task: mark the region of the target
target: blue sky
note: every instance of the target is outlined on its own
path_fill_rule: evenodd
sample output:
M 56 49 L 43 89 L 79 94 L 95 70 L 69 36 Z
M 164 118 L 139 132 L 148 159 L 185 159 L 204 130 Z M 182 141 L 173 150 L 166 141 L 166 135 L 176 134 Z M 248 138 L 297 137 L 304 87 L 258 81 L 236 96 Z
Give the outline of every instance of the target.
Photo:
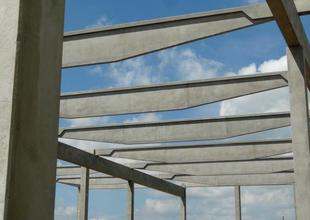
M 240 75 L 281 70 L 286 69 L 286 60 L 285 55 L 286 45 L 280 32 L 275 22 L 266 24 L 226 34 L 159 52 L 113 64 L 99 65 L 67 69 L 62 71 L 62 92 L 76 91 L 139 85 L 182 80 L 202 79 L 230 75 Z M 84 29 L 97 26 L 109 25 L 141 20 L 206 11 L 243 5 L 260 1 L 254 0 L 221 0 L 217 1 L 209 0 L 133 0 L 129 1 L 117 0 L 66 0 L 65 31 Z M 182 111 L 99 118 L 71 120 L 61 120 L 60 127 L 83 125 L 162 120 L 184 118 L 191 118 L 250 113 L 256 113 L 288 110 L 287 89 L 279 89 L 278 90 L 250 96 Z M 272 220 L 281 219 L 283 215 L 289 220 L 294 220 L 293 195 L 292 187 L 284 186 L 278 187 L 242 187 L 243 214 L 246 220 Z M 233 188 L 226 188 L 197 188 L 189 190 L 188 205 L 188 220 L 194 220 L 202 219 L 223 220 L 234 219 Z M 179 219 L 179 210 L 178 199 L 152 190 L 136 189 L 136 215 L 138 220 L 167 219 Z M 98 190 L 90 192 L 89 219 L 96 220 L 118 220 L 125 219 L 126 211 L 126 190 Z M 57 184 L 55 215 L 57 220 L 76 219 L 77 190 L 71 187 Z M 272 138 L 286 137 L 290 134 L 288 129 L 280 129 L 277 131 L 269 132 L 259 135 L 252 135 L 247 139 L 258 139 L 266 136 Z M 302 19 L 309 37 L 310 31 L 310 16 L 306 16 Z M 80 147 L 86 147 L 85 143 L 75 142 Z

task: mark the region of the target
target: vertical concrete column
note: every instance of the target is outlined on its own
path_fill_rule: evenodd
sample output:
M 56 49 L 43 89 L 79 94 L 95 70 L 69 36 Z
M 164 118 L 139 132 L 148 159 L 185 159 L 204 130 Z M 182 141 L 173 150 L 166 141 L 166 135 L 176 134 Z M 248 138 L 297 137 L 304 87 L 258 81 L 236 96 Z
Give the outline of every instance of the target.
M 243 219 L 242 218 L 241 205 L 241 187 L 239 186 L 235 186 L 235 214 L 236 218 L 234 219 L 239 220 Z
M 89 169 L 84 167 L 81 167 L 81 181 L 79 191 L 79 195 L 78 200 L 79 198 L 78 205 L 78 220 L 87 220 L 88 218 L 88 206 L 89 188 Z
M 128 181 L 128 185 L 127 202 L 127 219 L 130 220 L 134 220 L 134 182 L 132 181 Z
M 309 123 L 308 102 L 306 81 L 305 68 L 305 63 L 302 48 L 300 47 L 290 47 L 287 52 L 288 60 L 288 77 L 290 98 L 291 118 L 292 138 L 294 158 L 295 188 L 296 216 L 298 220 L 308 220 L 310 216 L 310 192 L 309 188 L 310 184 L 310 164 L 309 131 Z
M 54 216 L 55 184 L 56 170 L 59 102 L 60 88 L 60 75 L 62 55 L 63 24 L 64 18 L 64 0 L 0 0 L 0 121 L 0 220 L 15 220 L 19 219 L 28 220 L 52 220 Z
M 180 203 L 181 212 L 180 215 L 180 220 L 186 220 L 187 218 L 187 202 L 186 187 L 185 189 L 185 193 L 184 197 L 181 197 L 180 200 L 181 200 Z

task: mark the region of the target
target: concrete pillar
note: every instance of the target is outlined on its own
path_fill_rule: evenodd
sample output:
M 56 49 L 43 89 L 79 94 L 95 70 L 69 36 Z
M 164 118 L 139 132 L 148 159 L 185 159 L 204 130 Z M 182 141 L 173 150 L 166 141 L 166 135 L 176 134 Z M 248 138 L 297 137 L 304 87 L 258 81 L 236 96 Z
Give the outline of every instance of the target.
M 78 220 L 87 220 L 88 218 L 88 206 L 89 188 L 89 169 L 85 168 L 86 167 L 81 167 L 81 181 L 79 190 L 78 203 L 78 211 L 77 209 L 78 216 Z
M 127 219 L 130 220 L 134 220 L 134 182 L 130 181 L 128 181 L 128 186 L 127 203 Z
M 187 218 L 187 203 L 186 199 L 187 201 L 186 190 L 185 188 L 185 196 L 180 198 L 181 201 L 180 202 L 181 206 L 180 204 L 181 211 L 180 216 L 180 220 L 186 220 Z
M 242 218 L 241 205 L 241 187 L 239 186 L 235 186 L 235 214 L 236 218 L 234 219 L 239 220 L 243 219 Z
M 64 0 L 0 0 L 0 108 L 1 112 L 0 117 L 0 220 L 15 220 L 19 219 L 28 220 L 54 220 L 54 208 L 57 148 L 59 100 L 60 90 L 60 71 L 61 67 L 64 11 Z
M 310 184 L 310 164 L 309 131 L 309 127 L 308 118 L 309 120 L 307 89 L 306 85 L 305 64 L 302 48 L 300 47 L 290 47 L 287 52 L 288 60 L 288 75 L 290 99 L 291 116 L 292 138 L 294 158 L 295 184 L 295 191 L 296 213 L 297 220 L 308 220 L 310 216 L 310 192 L 309 188 Z

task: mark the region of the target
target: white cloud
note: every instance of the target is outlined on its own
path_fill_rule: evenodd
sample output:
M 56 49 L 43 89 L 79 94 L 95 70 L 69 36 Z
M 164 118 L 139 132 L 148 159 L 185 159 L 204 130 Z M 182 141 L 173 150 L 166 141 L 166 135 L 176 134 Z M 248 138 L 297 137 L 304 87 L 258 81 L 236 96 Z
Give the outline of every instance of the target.
M 287 56 L 284 56 L 278 59 L 274 59 L 266 61 L 261 64 L 258 69 L 259 72 L 264 72 L 262 73 L 270 72 L 283 71 L 288 69 L 287 64 Z
M 291 220 L 295 219 L 294 215 L 295 211 L 294 209 L 294 205 L 293 186 L 274 186 L 264 187 L 260 186 L 258 187 L 244 187 L 242 190 L 242 199 L 243 213 L 245 218 L 251 220 L 281 219 L 283 215 L 286 220 Z
M 220 115 L 233 115 L 237 114 L 258 113 L 273 112 L 288 111 L 289 107 L 288 88 L 282 88 L 278 89 L 256 94 L 233 99 L 225 101 L 221 103 L 220 111 Z M 287 69 L 286 55 L 276 60 L 269 60 L 264 62 L 260 65 L 258 67 L 254 64 L 244 67 L 239 70 L 237 75 L 242 75 L 258 73 L 264 72 L 268 72 L 283 71 Z
M 138 85 L 144 85 L 158 82 L 159 80 L 156 76 L 152 74 L 152 67 L 146 64 L 144 58 L 140 57 L 138 58 L 130 59 L 122 62 L 111 64 L 108 71 L 110 75 L 109 76 L 114 82 L 115 86 L 120 87 Z
M 211 78 L 217 76 L 224 66 L 223 64 L 214 60 L 205 58 L 193 50 L 191 49 L 180 49 L 172 48 L 174 49 L 165 50 L 158 53 L 151 62 L 157 61 L 154 63 L 149 63 L 148 57 L 142 57 L 134 58 L 116 63 L 111 64 L 105 69 L 101 66 L 96 66 L 89 71 L 90 74 L 98 75 L 107 79 L 112 80 L 113 87 L 123 87 L 139 85 L 155 84 L 166 81 L 179 80 L 191 80 Z
M 81 118 L 66 120 L 69 124 L 69 127 L 80 127 L 96 125 L 101 124 L 105 124 L 109 122 L 109 117 L 105 116 L 107 117 L 103 117 L 85 118 Z
M 103 15 L 97 19 L 93 24 L 86 26 L 86 28 L 93 28 L 100 27 L 104 26 L 111 25 L 111 23 L 109 19 L 108 20 L 107 16 Z
M 136 116 L 133 117 L 124 121 L 125 123 L 129 123 L 144 122 L 155 122 L 160 120 L 161 118 L 159 114 L 153 113 L 146 113 L 148 114 L 143 114 Z
M 145 214 L 150 215 L 161 215 L 175 213 L 179 210 L 178 209 L 179 205 L 176 200 L 170 199 L 147 199 L 145 202 L 142 212 L 145 212 Z
M 62 220 L 75 219 L 75 218 L 77 214 L 77 210 L 76 206 L 60 206 L 55 209 L 55 219 L 58 220 Z
M 208 59 L 198 54 L 192 49 L 185 49 L 181 50 L 177 49 L 171 49 L 160 52 L 158 55 L 160 61 L 159 68 L 161 72 L 165 72 L 172 68 L 177 74 L 177 80 L 191 80 L 211 78 L 218 75 L 219 71 L 223 66 L 223 64 L 214 60 Z

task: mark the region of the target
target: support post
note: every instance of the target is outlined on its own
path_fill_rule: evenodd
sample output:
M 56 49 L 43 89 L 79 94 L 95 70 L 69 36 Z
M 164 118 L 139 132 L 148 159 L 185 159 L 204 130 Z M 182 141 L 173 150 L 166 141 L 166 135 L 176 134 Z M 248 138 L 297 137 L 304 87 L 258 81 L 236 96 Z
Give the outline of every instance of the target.
M 55 181 L 56 175 L 57 144 L 60 85 L 60 74 L 62 55 L 64 10 L 64 0 L 0 0 L 0 9 L 0 107 L 1 111 L 0 118 L 0 219 L 4 220 L 11 219 L 36 220 L 54 220 Z
M 186 220 L 187 218 L 187 203 L 186 199 L 187 201 L 186 190 L 186 186 L 184 186 L 185 189 L 185 193 L 183 197 L 180 197 L 181 203 L 181 211 L 180 220 Z
M 305 71 L 305 62 L 302 47 L 296 46 L 298 47 L 290 47 L 287 52 L 288 60 L 288 78 L 290 93 L 291 122 L 292 132 L 292 139 L 294 158 L 295 188 L 296 216 L 298 220 L 308 220 L 310 215 L 310 192 L 309 188 L 310 182 L 310 162 L 309 139 L 309 125 L 308 120 L 309 116 L 308 109 L 308 102 L 306 82 L 307 82 Z
M 235 214 L 236 218 L 234 219 L 238 220 L 242 220 L 242 215 L 241 200 L 241 187 L 239 186 L 235 186 Z
M 81 181 L 79 190 L 78 213 L 78 220 L 87 220 L 88 218 L 88 204 L 89 186 L 89 169 L 85 168 L 86 167 L 81 167 Z
M 130 220 L 134 220 L 134 182 L 132 181 L 128 181 L 128 186 L 127 203 L 127 219 Z

